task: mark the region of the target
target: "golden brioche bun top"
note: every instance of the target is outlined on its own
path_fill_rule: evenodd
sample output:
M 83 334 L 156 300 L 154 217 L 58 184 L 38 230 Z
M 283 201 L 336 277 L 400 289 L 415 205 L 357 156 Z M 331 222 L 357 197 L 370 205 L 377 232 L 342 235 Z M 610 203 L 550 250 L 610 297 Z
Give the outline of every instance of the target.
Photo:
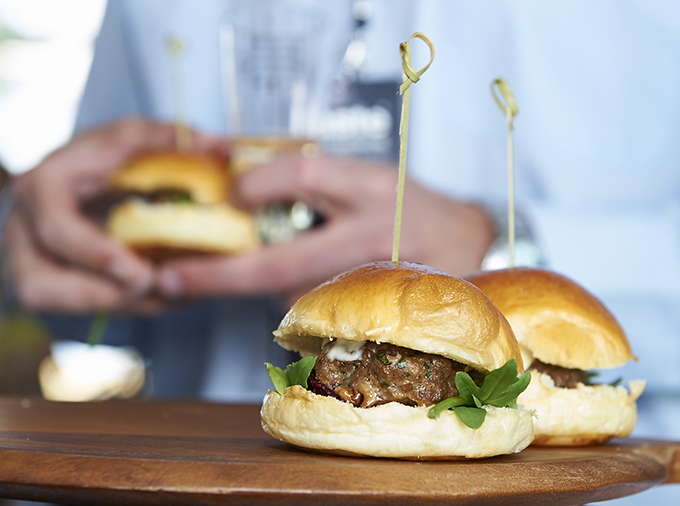
M 543 362 L 564 367 L 586 370 L 596 368 L 612 368 L 621 366 L 634 357 L 624 331 L 610 312 L 599 300 L 575 282 L 559 274 L 543 269 L 523 267 L 482 272 L 468 277 L 469 281 L 479 287 L 505 316 L 510 323 L 521 347 Z
M 156 191 L 169 189 L 187 191 L 191 196 L 193 201 L 199 204 L 213 204 L 226 201 L 230 187 L 230 178 L 226 163 L 215 156 L 196 153 L 183 153 L 174 151 L 168 152 L 149 153 L 136 158 L 113 174 L 109 180 L 109 186 L 114 189 L 127 192 L 152 193 Z
M 523 368 L 519 346 L 507 321 L 479 289 L 467 282 L 430 267 L 412 263 L 384 261 L 363 265 L 336 276 L 301 297 L 288 312 L 275 332 L 275 340 L 285 348 L 305 354 L 319 354 L 325 338 L 340 338 L 345 340 L 384 342 L 447 357 L 485 372 L 502 366 L 509 358 L 516 358 L 520 372 Z

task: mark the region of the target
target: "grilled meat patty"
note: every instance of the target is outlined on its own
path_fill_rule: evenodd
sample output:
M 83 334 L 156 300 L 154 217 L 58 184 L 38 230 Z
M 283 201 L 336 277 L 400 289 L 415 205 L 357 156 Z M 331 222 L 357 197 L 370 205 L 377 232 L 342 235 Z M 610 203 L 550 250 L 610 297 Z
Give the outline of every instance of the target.
M 188 203 L 192 202 L 192 198 L 190 194 L 183 190 L 166 189 L 164 190 L 158 190 L 149 194 L 145 194 L 137 192 L 125 192 L 114 190 L 108 190 L 100 193 L 91 198 L 84 201 L 81 205 L 81 211 L 89 217 L 102 224 L 106 219 L 114 206 L 118 205 L 128 198 L 138 198 L 146 202 L 155 204 L 170 203 Z
M 575 388 L 580 383 L 589 384 L 589 376 L 584 370 L 566 368 L 542 362 L 535 358 L 528 370 L 534 370 L 538 372 L 547 374 L 552 378 L 556 387 L 571 388 Z
M 308 381 L 309 389 L 318 394 L 331 396 L 364 408 L 392 402 L 415 406 L 428 406 L 458 394 L 455 384 L 455 374 L 459 371 L 466 371 L 476 380 L 481 379 L 481 375 L 467 366 L 447 358 L 385 343 L 379 344 L 369 341 L 365 342 L 361 351 L 361 357 L 355 360 L 340 360 L 329 358 L 329 350 L 333 345 L 333 341 L 325 346 L 318 358 Z

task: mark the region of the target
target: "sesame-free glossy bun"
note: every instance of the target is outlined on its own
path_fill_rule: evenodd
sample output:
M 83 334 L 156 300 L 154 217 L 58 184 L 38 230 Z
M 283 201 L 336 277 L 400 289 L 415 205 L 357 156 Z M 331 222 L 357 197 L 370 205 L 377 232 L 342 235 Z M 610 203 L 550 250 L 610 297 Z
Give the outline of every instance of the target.
M 575 446 L 601 444 L 614 437 L 628 437 L 637 423 L 637 412 L 636 401 L 645 389 L 645 380 L 631 380 L 628 385 L 628 390 L 621 386 L 579 384 L 576 388 L 558 388 L 548 374 L 531 371 L 532 379 L 527 389 L 520 395 L 518 402 L 522 407 L 537 412 L 534 421 L 535 445 L 544 446 Z
M 520 267 L 476 273 L 466 279 L 481 289 L 508 320 L 523 351 L 543 362 L 568 368 L 575 368 L 585 370 L 597 368 L 613 368 L 621 366 L 634 357 L 624 331 L 610 312 L 599 300 L 578 284 L 564 276 L 545 269 Z
M 522 370 L 520 349 L 506 320 L 481 291 L 469 283 L 432 268 L 414 263 L 385 261 L 363 265 L 332 278 L 300 298 L 284 318 L 275 334 L 277 342 L 286 348 L 305 354 L 318 354 L 328 338 L 388 343 L 446 357 L 483 371 L 494 370 L 514 358 Z M 442 459 L 477 458 L 520 452 L 533 440 L 532 412 L 528 410 L 485 406 L 486 418 L 480 429 L 472 429 L 463 424 L 454 412 L 446 410 L 433 420 L 427 416 L 430 406 L 416 407 L 390 402 L 368 408 L 356 407 L 350 403 L 316 394 L 296 384 L 285 389 L 282 394 L 272 390 L 266 394 L 261 411 L 262 426 L 267 433 L 292 446 L 329 453 L 410 459 Z
M 233 207 L 228 201 L 231 182 L 231 177 L 223 160 L 207 154 L 170 152 L 149 153 L 135 159 L 114 173 L 109 180 L 109 187 L 118 192 L 147 195 L 168 190 L 186 192 L 191 196 L 191 202 L 173 203 L 152 203 L 137 199 L 127 200 L 116 206 L 110 211 L 106 225 L 108 234 L 147 257 L 157 261 L 187 255 L 218 253 L 227 254 L 252 250 L 259 245 L 260 241 L 252 214 Z
M 283 396 L 271 390 L 266 394 L 261 411 L 262 428 L 270 435 L 292 446 L 334 454 L 417 459 L 438 459 L 479 458 L 519 452 L 531 443 L 533 436 L 531 411 L 522 409 L 486 407 L 487 415 L 480 429 L 472 429 L 464 425 L 452 411 L 445 411 L 435 419 L 427 418 L 428 407 L 412 407 L 393 402 L 369 408 L 361 408 L 330 397 L 321 396 L 296 385 L 285 389 Z
M 110 188 L 124 192 L 132 192 L 147 194 L 160 190 L 168 189 L 185 191 L 191 195 L 193 202 L 200 204 L 213 204 L 226 201 L 230 189 L 231 179 L 225 162 L 214 156 L 208 154 L 186 153 L 173 151 L 151 153 L 140 156 L 112 174 L 108 182 Z
M 284 348 L 306 354 L 318 354 L 326 338 L 340 338 L 346 340 L 384 342 L 446 357 L 485 372 L 501 367 L 511 358 L 516 359 L 520 372 L 524 369 L 519 347 L 507 321 L 481 291 L 472 284 L 433 268 L 414 263 L 384 261 L 366 264 L 336 276 L 304 295 L 293 305 L 275 332 L 275 340 Z
M 478 273 L 467 279 L 482 289 L 509 321 L 519 342 L 528 368 L 534 357 L 545 363 L 572 369 L 614 368 L 623 365 L 633 357 L 626 335 L 613 316 L 601 302 L 583 288 L 568 278 L 547 270 L 535 268 L 515 268 Z M 626 437 L 631 433 L 637 421 L 636 401 L 644 390 L 645 382 L 641 380 L 630 381 L 628 391 L 623 387 L 578 384 L 575 388 L 556 387 L 552 378 L 547 374 L 532 370 L 532 379 L 528 387 L 518 398 L 518 404 L 537 413 L 534 422 L 535 437 L 533 445 L 556 446 L 575 446 L 601 444 L 614 437 Z

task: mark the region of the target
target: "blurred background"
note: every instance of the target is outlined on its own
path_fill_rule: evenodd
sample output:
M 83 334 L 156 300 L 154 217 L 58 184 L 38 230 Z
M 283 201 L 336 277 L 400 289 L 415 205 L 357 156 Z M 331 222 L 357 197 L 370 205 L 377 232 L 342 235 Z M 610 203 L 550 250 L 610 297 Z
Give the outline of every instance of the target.
M 106 4 L 105 0 L 0 0 L 0 164 L 13 174 L 24 172 L 34 166 L 48 153 L 67 141 L 72 134 L 77 106 L 91 63 L 94 40 L 99 29 Z M 3 288 L 0 303 L 0 394 L 40 394 L 37 372 L 40 361 L 49 354 L 50 336 L 38 319 L 25 312 L 8 312 Z
M 7 170 L 13 173 L 23 172 L 33 166 L 46 154 L 66 141 L 71 135 L 77 106 L 91 63 L 93 44 L 101 22 L 106 2 L 101 0 L 0 0 L 0 160 Z

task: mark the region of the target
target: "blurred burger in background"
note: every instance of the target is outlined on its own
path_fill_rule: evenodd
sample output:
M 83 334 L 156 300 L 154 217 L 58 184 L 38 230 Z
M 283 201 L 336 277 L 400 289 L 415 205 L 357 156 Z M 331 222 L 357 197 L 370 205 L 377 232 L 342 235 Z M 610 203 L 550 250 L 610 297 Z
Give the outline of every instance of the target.
M 190 254 L 218 253 L 227 254 L 255 249 L 260 243 L 252 215 L 231 205 L 229 201 L 232 179 L 227 163 L 214 155 L 169 151 L 146 154 L 134 159 L 114 173 L 108 181 L 109 188 L 123 199 L 111 208 L 106 223 L 107 230 L 110 235 L 155 261 Z
M 627 390 L 617 384 L 593 384 L 594 370 L 620 367 L 634 357 L 624 331 L 610 312 L 599 300 L 575 282 L 557 273 L 537 268 L 522 267 L 481 272 L 469 277 L 469 281 L 481 289 L 508 320 L 519 342 L 525 364 L 533 376 L 530 384 L 517 400 L 520 405 L 536 411 L 534 445 L 588 445 L 604 443 L 613 437 L 625 437 L 630 435 L 637 421 L 636 401 L 645 388 L 645 380 L 630 380 Z

